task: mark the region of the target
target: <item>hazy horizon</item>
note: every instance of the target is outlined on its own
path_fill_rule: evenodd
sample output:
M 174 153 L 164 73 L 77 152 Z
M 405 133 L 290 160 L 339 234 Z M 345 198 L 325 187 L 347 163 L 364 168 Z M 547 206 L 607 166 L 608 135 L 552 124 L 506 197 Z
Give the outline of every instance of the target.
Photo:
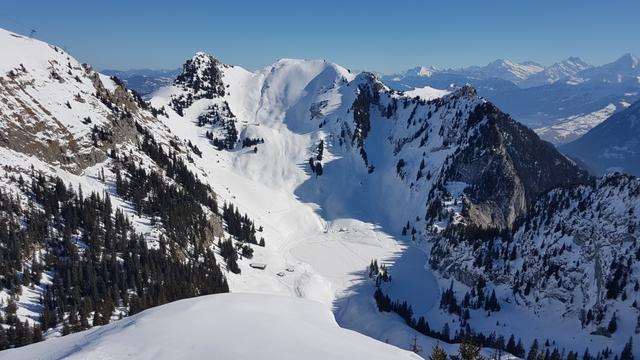
M 635 38 L 638 28 L 635 16 L 640 10 L 640 3 L 620 0 L 605 3 L 596 1 L 530 2 L 524 3 L 502 0 L 481 4 L 473 1 L 441 2 L 430 3 L 416 0 L 407 0 L 391 3 L 375 0 L 364 3 L 329 0 L 316 4 L 300 3 L 288 0 L 272 4 L 243 0 L 222 4 L 194 0 L 178 6 L 166 0 L 151 2 L 129 2 L 118 0 L 103 4 L 94 4 L 71 0 L 62 4 L 37 0 L 26 3 L 14 2 L 4 4 L 5 11 L 0 16 L 0 27 L 27 35 L 34 28 L 37 38 L 60 45 L 81 60 L 101 69 L 176 69 L 197 51 L 205 51 L 225 62 L 255 71 L 281 58 L 324 59 L 352 69 L 393 73 L 419 66 L 433 66 L 441 68 L 458 68 L 473 65 L 484 65 L 496 59 L 509 59 L 515 62 L 534 61 L 543 65 L 549 65 L 571 56 L 577 56 L 595 66 L 613 61 L 626 53 L 640 54 L 640 42 Z

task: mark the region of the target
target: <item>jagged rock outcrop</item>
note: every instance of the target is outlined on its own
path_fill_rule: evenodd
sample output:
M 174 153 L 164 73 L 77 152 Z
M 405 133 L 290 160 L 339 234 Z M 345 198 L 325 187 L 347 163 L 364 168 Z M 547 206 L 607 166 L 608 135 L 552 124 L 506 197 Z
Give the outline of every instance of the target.
M 184 90 L 184 93 L 174 95 L 171 101 L 171 106 L 178 114 L 183 115 L 183 109 L 191 106 L 193 102 L 202 99 L 210 99 L 225 96 L 225 86 L 223 82 L 223 74 L 219 68 L 226 65 L 221 64 L 218 60 L 211 56 L 201 52 L 198 52 L 190 59 L 185 62 L 182 72 L 178 75 L 174 81 L 174 85 Z
M 541 140 L 532 130 L 516 122 L 488 101 L 477 106 L 469 115 L 468 127 L 481 123 L 476 134 L 472 135 L 467 146 L 453 156 L 450 166 L 446 169 L 444 177 L 447 181 L 459 181 L 467 184 L 463 206 L 464 224 L 481 230 L 497 231 L 512 230 L 517 221 L 523 219 L 537 198 L 553 188 L 585 184 L 588 180 L 588 174 L 558 152 L 551 144 Z

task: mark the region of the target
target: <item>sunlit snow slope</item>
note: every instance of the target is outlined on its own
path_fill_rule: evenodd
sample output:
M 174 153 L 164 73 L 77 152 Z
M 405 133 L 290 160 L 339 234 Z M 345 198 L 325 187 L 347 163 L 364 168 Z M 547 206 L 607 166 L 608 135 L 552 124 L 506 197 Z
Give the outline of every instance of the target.
M 48 359 L 154 359 L 202 359 L 206 358 L 229 359 L 419 359 L 417 355 L 377 341 L 352 331 L 339 328 L 328 309 L 316 302 L 287 297 L 241 294 L 225 294 L 208 296 L 179 301 L 151 309 L 109 325 L 55 339 L 27 347 L 0 352 L 0 359 L 15 360 Z

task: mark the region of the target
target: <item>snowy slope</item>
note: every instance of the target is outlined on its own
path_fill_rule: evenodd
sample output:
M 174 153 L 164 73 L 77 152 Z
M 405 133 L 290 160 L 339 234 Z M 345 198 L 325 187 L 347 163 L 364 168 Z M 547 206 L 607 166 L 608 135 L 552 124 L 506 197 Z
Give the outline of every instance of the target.
M 104 153 L 90 146 L 93 129 L 110 129 L 126 136 L 127 123 L 112 124 L 117 115 L 100 99 L 107 99 L 111 102 L 121 102 L 123 106 L 130 108 L 135 106 L 122 89 L 118 88 L 112 80 L 95 72 L 89 67 L 81 64 L 57 47 L 2 30 L 0 34 L 0 47 L 13 50 L 6 51 L 0 59 L 0 90 L 4 100 L 0 106 L 2 135 L 0 139 L 3 145 L 17 151 L 36 154 L 50 162 L 59 164 L 63 167 L 75 171 L 104 159 Z
M 79 184 L 89 192 L 94 191 L 100 193 L 110 189 L 114 179 L 110 167 L 109 153 L 116 148 L 123 152 L 129 151 L 142 159 L 146 157 L 136 149 L 136 133 L 135 123 L 157 131 L 162 141 L 167 142 L 172 135 L 144 106 L 146 105 L 108 77 L 96 72 L 88 65 L 82 64 L 56 46 L 0 29 L 0 46 L 9 50 L 0 59 L 0 130 L 0 141 L 4 180 L 0 185 L 12 188 L 10 177 L 28 173 L 31 167 L 48 175 L 58 176 L 75 187 Z M 150 234 L 152 230 L 144 225 L 145 221 L 131 211 L 127 211 L 136 221 L 142 231 Z M 105 171 L 106 181 L 99 181 L 99 175 Z
M 327 308 L 318 303 L 289 297 L 243 294 L 207 295 L 154 308 L 112 324 L 26 347 L 0 352 L 0 359 L 18 360 L 59 358 L 72 359 L 174 359 L 178 358 L 199 359 L 209 358 L 236 359 L 419 359 L 417 355 L 377 341 L 357 333 L 339 328 Z
M 351 75 L 332 64 L 315 61 L 283 60 L 263 70 L 238 76 L 227 66 L 218 66 L 226 95 L 199 100 L 209 104 L 227 102 L 232 113 L 237 115 L 234 122 L 239 137 L 231 148 L 218 150 L 204 134 L 213 132 L 222 136 L 224 128 L 216 123 L 198 124 L 197 103 L 184 110 L 185 117 L 170 111 L 165 123 L 179 136 L 195 139 L 205 155 L 199 165 L 218 182 L 254 217 L 266 223 L 265 232 L 277 245 L 257 257 L 275 268 L 268 276 L 256 270 L 250 278 L 231 279 L 231 287 L 237 291 L 271 291 L 316 299 L 332 306 L 339 324 L 403 347 L 407 346 L 412 331 L 394 315 L 380 317 L 371 299 L 375 288 L 362 275 L 362 270 L 374 258 L 390 265 L 397 280 L 384 289 L 395 298 L 411 301 L 417 315 L 427 315 L 433 327 L 439 330 L 448 319 L 437 306 L 437 296 L 449 282 L 423 268 L 431 243 L 420 241 L 431 237 L 432 231 L 447 228 L 449 212 L 453 214 L 453 223 L 483 221 L 482 217 L 462 219 L 461 207 L 455 205 L 463 196 L 463 190 L 481 179 L 519 174 L 513 190 L 495 189 L 513 202 L 507 210 L 494 209 L 506 228 L 530 206 L 538 193 L 561 183 L 527 185 L 542 173 L 547 180 L 556 172 L 562 181 L 580 179 L 573 167 L 550 146 L 540 144 L 535 135 L 497 112 L 468 87 L 429 101 L 408 97 L 389 90 L 371 74 Z M 485 148 L 505 148 L 488 152 L 498 157 L 508 153 L 514 161 L 487 157 L 487 169 L 473 169 L 465 158 L 472 158 L 473 149 L 486 154 Z M 184 88 L 175 86 L 159 91 L 151 102 L 156 106 L 170 104 L 172 94 L 183 94 Z M 448 197 L 440 217 L 425 219 L 426 204 Z M 483 200 L 480 195 L 477 203 L 479 214 L 492 207 L 497 198 Z M 309 156 L 322 163 L 323 174 L 316 176 L 308 164 Z M 497 176 L 491 164 L 503 162 L 514 171 Z M 245 149 L 239 144 L 248 138 L 262 138 L 264 142 Z M 517 323 L 506 321 L 507 327 L 499 332 L 506 337 L 518 327 Z M 529 343 L 537 334 L 523 331 L 515 333 Z M 419 335 L 419 343 L 428 348 L 437 341 Z M 234 98 L 237 88 L 249 95 L 244 102 Z M 502 146 L 485 140 L 496 136 L 505 138 Z M 322 159 L 316 158 L 320 139 L 325 144 Z M 406 222 L 410 222 L 407 236 L 400 235 Z M 524 317 L 528 310 L 520 307 L 517 312 Z M 543 329 L 546 321 L 537 320 L 538 328 Z M 294 272 L 284 271 L 293 264 Z M 477 179 L 464 174 L 478 174 Z
M 556 124 L 534 129 L 540 137 L 557 145 L 565 144 L 577 139 L 582 136 L 612 115 L 618 108 L 615 104 L 610 104 L 599 110 L 586 114 L 573 115 L 564 119 L 559 119 Z M 624 108 L 624 104 L 618 107 Z
M 3 209 L 2 226 L 18 232 L 17 241 L 5 243 L 7 232 L 2 233 L 3 246 L 11 248 L 22 247 L 21 252 L 3 252 L 3 272 L 13 272 L 12 281 L 4 281 L 0 290 L 2 322 L 2 336 L 19 332 L 17 323 L 26 324 L 44 333 L 44 338 L 52 338 L 64 333 L 72 318 L 69 308 L 63 309 L 43 328 L 42 317 L 45 306 L 43 299 L 52 285 L 62 283 L 57 261 L 66 258 L 67 250 L 60 252 L 61 244 L 73 254 L 75 265 L 86 258 L 86 224 L 63 235 L 62 225 L 53 226 L 36 238 L 22 236 L 31 224 L 24 221 L 6 223 L 11 217 L 42 212 L 45 206 L 34 193 L 39 177 L 49 188 L 57 179 L 80 200 L 95 196 L 108 199 L 112 215 L 105 217 L 118 220 L 118 211 L 126 217 L 126 224 L 131 226 L 124 236 L 140 236 L 146 252 L 157 251 L 168 241 L 176 241 L 170 246 L 186 264 L 174 265 L 182 271 L 205 261 L 193 248 L 192 237 L 178 238 L 167 230 L 172 215 L 151 213 L 144 208 L 154 195 L 154 186 L 145 189 L 137 205 L 118 190 L 118 177 L 130 180 L 136 172 L 138 178 L 156 174 L 155 183 L 161 183 L 169 196 L 189 193 L 202 176 L 192 164 L 191 157 L 197 157 L 197 149 L 175 136 L 157 117 L 163 116 L 163 110 L 153 108 L 115 81 L 78 62 L 55 46 L 0 30 L 1 47 L 12 50 L 1 56 L 0 91 L 0 192 L 19 204 Z M 198 226 L 210 254 L 216 253 L 217 262 L 208 261 L 208 266 L 219 269 L 223 287 L 212 286 L 218 280 L 209 278 L 207 283 L 188 284 L 195 290 L 178 294 L 176 298 L 226 290 L 226 275 L 235 276 L 227 267 L 214 240 L 232 238 L 214 202 L 191 202 L 191 209 L 201 206 L 200 212 L 191 212 L 201 222 Z M 103 315 L 108 322 L 135 312 L 129 300 L 149 289 L 140 289 L 113 296 L 117 299 L 111 314 Z M 63 283 L 75 290 L 56 296 L 56 307 L 67 296 L 73 296 L 84 305 L 89 297 L 103 300 L 111 295 L 89 293 L 78 278 Z M 74 326 L 74 331 L 97 324 L 97 307 L 91 307 L 82 314 L 84 325 Z M 29 275 L 37 261 L 44 275 L 36 279 Z M 216 195 L 206 182 L 201 186 L 209 200 L 215 199 Z M 119 250 L 115 255 L 118 264 L 127 263 L 126 256 Z M 49 204 L 54 210 L 67 207 L 63 196 L 62 201 Z M 12 300 L 16 305 L 15 318 L 6 305 Z M 159 279 L 148 272 L 143 277 L 150 283 Z M 112 287 L 113 283 L 106 284 L 102 273 L 98 280 L 103 286 Z M 168 300 L 156 297 L 152 302 L 161 303 Z M 81 265 L 89 268 L 94 264 L 89 261 Z M 106 256 L 91 261 L 101 262 Z M 149 150 L 151 143 L 158 147 Z M 18 345 L 28 344 L 32 338 Z M 162 279 L 165 285 L 171 280 Z

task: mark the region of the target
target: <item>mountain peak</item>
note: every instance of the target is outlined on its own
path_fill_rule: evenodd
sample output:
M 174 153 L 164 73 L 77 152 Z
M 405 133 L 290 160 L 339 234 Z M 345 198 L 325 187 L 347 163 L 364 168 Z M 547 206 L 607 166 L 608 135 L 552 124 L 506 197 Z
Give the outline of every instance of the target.
M 465 85 L 456 90 L 452 93 L 454 96 L 461 97 L 473 97 L 477 96 L 477 92 L 475 88 L 470 84 L 465 84 Z
M 502 67 L 514 65 L 516 64 L 507 59 L 499 58 L 489 63 L 487 66 L 495 67 L 500 66 L 498 67 Z
M 183 71 L 186 64 L 190 62 L 200 67 L 209 67 L 209 66 L 221 64 L 221 62 L 214 56 L 203 51 L 197 51 L 194 55 L 183 64 Z
M 627 67 L 634 69 L 637 68 L 640 63 L 640 59 L 633 54 L 631 53 L 626 53 L 617 60 L 614 63 Z
M 525 65 L 530 66 L 543 67 L 543 66 L 536 62 L 531 60 L 527 60 L 522 62 L 518 64 L 521 65 Z
M 571 56 L 564 60 L 564 62 L 578 63 L 587 64 L 579 57 L 575 56 Z
M 193 57 L 189 59 L 183 64 L 182 71 L 176 78 L 173 84 L 177 87 L 181 89 L 181 93 L 172 95 L 172 101 L 170 106 L 179 114 L 183 115 L 183 109 L 189 107 L 194 101 L 205 98 L 210 99 L 226 95 L 225 85 L 223 81 L 224 74 L 222 69 L 227 67 L 212 56 L 203 52 L 196 52 Z
M 195 52 L 195 53 L 193 57 L 205 57 L 210 56 L 210 55 L 203 51 L 199 51 Z
M 188 59 L 183 65 L 182 71 L 177 77 L 174 82 L 175 85 L 179 85 L 185 88 L 191 88 L 196 94 L 202 91 L 212 93 L 205 97 L 210 97 L 215 94 L 224 95 L 224 87 L 222 81 L 222 73 L 219 68 L 224 65 L 209 54 L 200 51 L 195 53 L 192 58 Z

